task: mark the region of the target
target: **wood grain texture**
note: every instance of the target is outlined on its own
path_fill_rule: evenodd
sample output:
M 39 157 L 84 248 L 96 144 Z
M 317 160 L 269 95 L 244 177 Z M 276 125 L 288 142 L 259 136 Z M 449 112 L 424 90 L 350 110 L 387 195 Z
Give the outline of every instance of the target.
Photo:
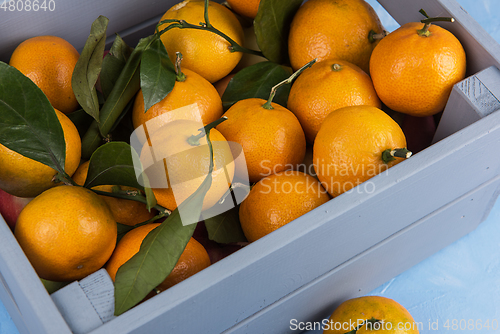
M 55 292 L 51 296 L 52 299 L 63 317 L 74 334 L 85 334 L 102 325 L 103 323 L 87 296 L 80 286 L 78 282 L 74 280 L 74 282 Z
M 69 328 L 24 254 L 21 249 L 10 229 L 0 215 L 0 269 L 3 279 L 0 285 L 0 297 L 9 313 L 15 322 L 17 327 L 21 334 L 26 333 L 71 333 Z
M 107 322 L 114 318 L 114 283 L 105 269 L 100 269 L 100 270 L 79 281 L 79 285 L 103 323 Z
M 500 109 L 500 71 L 497 67 L 491 66 L 471 76 L 456 84 L 453 88 L 448 102 L 443 113 L 435 133 L 433 140 L 434 143 L 460 130 L 495 111 Z
M 485 116 L 496 110 L 500 109 L 500 101 L 482 81 L 479 74 L 491 73 L 492 77 L 494 74 L 500 81 L 500 71 L 495 67 L 491 67 L 473 76 L 466 80 L 462 81 L 461 83 L 457 84 L 457 88 L 461 90 L 468 98 L 477 111 L 480 118 Z

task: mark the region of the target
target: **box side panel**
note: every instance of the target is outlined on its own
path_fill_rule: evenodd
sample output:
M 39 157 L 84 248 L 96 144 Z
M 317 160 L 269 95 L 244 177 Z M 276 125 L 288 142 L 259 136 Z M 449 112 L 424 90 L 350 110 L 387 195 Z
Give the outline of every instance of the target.
M 297 333 L 296 324 L 302 322 L 319 322 L 328 317 L 339 304 L 345 300 L 363 295 L 391 279 L 451 243 L 470 232 L 478 224 L 485 219 L 484 212 L 496 200 L 500 186 L 500 176 L 496 178 L 456 200 L 360 254 L 320 277 L 232 328 L 225 333 L 252 334 L 263 333 Z M 291 324 L 292 319 L 296 320 Z
M 209 268 L 203 272 L 156 297 L 95 331 L 101 333 L 122 333 L 157 328 L 192 332 L 200 329 L 200 324 L 205 323 L 203 332 L 219 332 L 248 317 L 348 260 L 371 245 L 375 244 L 473 188 L 497 174 L 499 170 L 499 163 L 495 157 L 481 153 L 498 150 L 500 134 L 495 124 L 499 124 L 500 117 L 492 117 L 489 123 L 479 122 L 457 136 L 453 136 L 398 166 L 389 175 L 382 175 L 373 180 L 376 190 L 369 195 L 370 189 L 360 194 L 347 194 L 283 228 L 279 233 L 269 236 Z M 28 37 L 25 33 L 30 31 L 64 32 L 77 45 L 82 45 L 87 37 L 91 22 L 100 14 L 107 14 L 113 24 L 108 31 L 112 33 L 156 15 L 144 15 L 138 11 L 131 13 L 132 18 L 110 4 L 93 1 L 72 3 L 67 2 L 54 20 L 47 16 L 40 18 L 32 17 L 33 26 L 28 29 L 20 29 L 16 42 Z M 5 278 L 25 317 L 47 319 L 56 318 L 55 323 L 59 321 L 60 315 L 44 315 L 38 304 L 30 306 L 26 291 L 32 293 L 29 286 L 35 286 L 35 279 L 30 276 L 28 288 L 16 281 L 21 275 L 14 263 L 5 264 L 0 262 L 0 270 L 15 273 Z M 62 28 L 61 14 L 85 13 L 86 22 L 75 22 L 75 29 Z M 498 64 L 498 59 L 486 51 L 486 55 L 471 53 L 469 59 L 479 58 L 477 67 L 483 68 L 491 63 Z M 23 16 L 23 20 L 11 18 L 0 20 L 0 33 L 3 40 L 6 27 L 29 18 Z M 388 203 L 401 204 L 394 213 L 398 219 L 385 220 Z M 146 3 L 135 1 L 123 1 L 119 8 L 148 7 Z M 317 262 L 317 253 L 336 254 L 339 249 L 341 256 L 333 256 L 325 262 Z M 468 43 L 468 48 L 481 50 L 481 45 Z M 427 1 L 431 7 L 435 4 L 449 3 L 444 1 Z M 358 212 L 356 207 L 361 204 L 367 208 Z M 39 294 L 41 289 L 38 283 L 33 290 Z M 377 227 L 376 221 L 383 221 L 385 226 Z M 200 321 L 192 323 L 194 312 Z M 1 51 L 0 59 L 11 52 Z M 0 261 L 7 255 L 0 250 Z M 332 237 L 337 244 L 330 245 Z M 351 243 L 352 239 L 359 240 L 356 244 Z M 440 7 L 434 7 L 436 12 L 440 11 Z M 57 25 L 56 30 L 51 30 L 53 25 Z M 405 3 L 405 11 L 409 10 Z
M 135 46 L 140 37 L 144 37 L 154 33 L 154 27 L 164 13 L 171 7 L 181 1 L 173 0 L 156 1 L 152 0 L 141 1 L 137 0 L 124 0 L 119 2 L 95 0 L 75 1 L 68 0 L 64 1 L 48 0 L 38 2 L 47 4 L 46 9 L 32 10 L 0 10 L 0 38 L 1 42 L 0 61 L 8 62 L 12 53 L 16 46 L 27 38 L 43 35 L 53 35 L 63 38 L 68 41 L 80 51 L 83 47 L 90 32 L 90 28 L 93 21 L 102 15 L 109 19 L 107 34 L 110 39 L 114 38 L 114 34 L 121 32 L 128 36 L 125 40 L 132 43 L 131 46 Z M 129 27 L 135 27 L 135 33 L 130 35 Z M 215 2 L 223 2 L 220 0 L 215 0 Z
M 7 307 L 17 327 L 23 332 L 47 334 L 58 333 L 71 333 L 68 326 L 61 316 L 34 270 L 22 251 L 6 223 L 0 215 L 0 273 L 3 278 L 2 285 L 5 293 L 0 294 L 2 301 Z
M 455 0 L 433 0 L 405 1 L 404 6 L 400 1 L 388 0 L 377 0 L 391 15 L 398 23 L 403 24 L 409 22 L 418 22 L 424 18 L 419 12 L 420 9 L 424 9 L 430 17 L 449 16 L 454 18 L 456 22 L 440 22 L 435 24 L 439 25 L 448 30 L 458 37 L 466 51 L 467 57 L 467 70 L 468 76 L 490 66 L 495 66 L 500 68 L 500 45 L 469 15 Z
M 42 35 L 54 35 L 66 39 L 79 50 L 83 47 L 90 32 L 91 23 L 101 14 L 109 19 L 107 32 L 109 36 L 162 14 L 179 1 L 172 0 L 160 1 L 149 0 L 145 1 L 133 0 L 124 0 L 119 2 L 91 0 L 81 1 L 62 1 L 46 0 L 48 8 L 35 11 L 2 10 L 0 14 L 0 38 L 2 47 L 0 51 L 0 60 L 8 62 L 11 54 L 15 47 L 24 40 L 31 37 Z M 151 30 L 147 35 L 152 34 L 155 30 Z
M 444 112 L 443 112 L 433 139 L 433 143 L 438 141 L 473 123 L 492 112 L 500 109 L 500 70 L 496 67 L 491 66 L 474 75 L 473 75 L 454 85 Z

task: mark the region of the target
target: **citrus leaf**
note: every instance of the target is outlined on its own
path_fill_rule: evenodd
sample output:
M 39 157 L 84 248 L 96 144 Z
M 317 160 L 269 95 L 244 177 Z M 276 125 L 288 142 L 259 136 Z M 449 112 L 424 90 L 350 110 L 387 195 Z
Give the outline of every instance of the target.
M 179 210 L 182 208 L 176 208 L 166 220 L 148 234 L 141 244 L 140 251 L 119 268 L 115 280 L 115 315 L 119 315 L 131 308 L 145 298 L 148 293 L 165 280 L 174 267 L 192 235 L 197 224 L 191 224 L 184 226 L 181 221 Z M 184 206 L 184 210 L 191 210 L 192 208 Z M 196 201 L 201 209 L 202 202 Z M 200 213 L 201 210 L 195 211 L 192 214 Z
M 152 35 L 145 38 L 141 39 L 127 61 L 108 98 L 102 108 L 100 114 L 100 118 L 99 129 L 102 136 L 106 137 L 120 115 L 130 100 L 132 100 L 140 88 L 140 82 L 139 67 L 143 52 L 156 37 Z
M 220 243 L 243 242 L 247 241 L 240 224 L 239 217 L 239 206 L 237 206 L 216 216 L 206 219 L 205 220 L 205 224 L 209 237 L 209 239 Z
M 93 118 L 89 115 L 82 109 L 80 109 L 75 111 L 68 114 L 67 115 L 68 117 L 73 123 L 76 127 L 79 133 L 80 137 L 82 137 L 88 129 L 93 120 Z
M 0 61 L 0 143 L 10 149 L 22 155 L 53 168 L 64 175 L 66 147 L 63 131 L 55 111 L 45 95 L 31 80 L 16 69 Z
M 133 226 L 125 225 L 126 224 L 117 223 L 117 240 L 116 242 L 118 243 L 124 235 L 136 227 Z
M 160 218 L 154 217 L 146 221 L 141 222 L 132 226 L 127 225 L 119 223 L 117 223 L 117 238 L 116 243 L 118 243 L 121 239 L 126 234 L 133 229 L 134 229 L 143 225 L 149 224 L 149 223 L 153 222 L 157 223 L 161 222 L 160 220 L 168 216 L 164 216 Z
M 106 39 L 106 31 L 109 20 L 105 16 L 100 16 L 92 23 L 90 34 L 87 40 L 73 71 L 72 82 L 72 87 L 77 100 L 82 108 L 97 121 L 99 120 L 99 104 L 95 85 L 99 76 L 101 69 Z
M 147 207 L 151 208 L 156 205 L 155 197 L 150 187 L 143 187 L 136 177 L 136 168 L 138 172 L 137 175 L 141 175 L 145 180 L 141 180 L 142 184 L 148 185 L 149 183 L 145 175 L 138 173 L 142 172 L 141 166 L 134 166 L 134 159 L 132 155 L 136 155 L 136 162 L 140 161 L 136 153 L 130 145 L 124 142 L 109 142 L 98 148 L 92 155 L 89 164 L 89 168 L 86 180 L 84 185 L 87 189 L 99 185 L 117 185 L 133 187 L 144 191 L 148 200 Z
M 257 43 L 260 49 L 266 58 L 280 64 L 286 64 L 289 62 L 288 57 L 288 37 L 290 25 L 295 14 L 303 1 L 301 0 L 290 0 L 286 1 L 278 0 L 261 0 L 257 15 L 254 20 L 254 27 Z
M 208 134 L 207 139 L 210 151 L 210 165 L 208 174 L 199 188 L 176 208 L 166 220 L 148 234 L 142 243 L 139 251 L 130 259 L 118 269 L 115 281 L 115 315 L 120 315 L 141 301 L 170 274 L 194 232 L 202 210 L 204 198 L 212 183 L 213 159 L 213 149 Z
M 168 55 L 164 45 L 160 39 L 156 39 L 151 44 L 142 54 L 140 69 L 141 87 L 144 99 L 145 112 L 152 106 L 165 98 L 172 90 L 175 84 L 176 79 L 176 75 L 174 67 Z
M 133 48 L 129 47 L 117 33 L 116 36 L 108 54 L 104 57 L 100 77 L 101 90 L 102 90 L 105 99 L 108 98 L 118 78 L 133 50 Z
M 145 38 L 141 39 L 127 61 L 107 99 L 101 109 L 99 117 L 101 122 L 94 121 L 91 125 L 89 129 L 82 138 L 82 159 L 89 159 L 92 154 L 99 146 L 102 142 L 102 138 L 107 137 L 109 133 L 114 126 L 129 102 L 134 98 L 140 87 L 139 67 L 141 56 L 143 51 L 149 44 L 154 37 L 154 34 Z
M 250 98 L 259 98 L 268 100 L 272 87 L 282 81 L 287 79 L 291 73 L 277 63 L 267 61 L 265 62 L 260 62 L 242 69 L 231 79 L 222 97 L 223 106 L 225 110 L 229 109 L 232 105 L 240 100 Z M 285 107 L 287 102 L 290 89 L 290 85 L 286 85 L 278 89 L 273 101 Z
M 51 294 L 55 292 L 65 286 L 71 283 L 72 282 L 59 282 L 51 281 L 40 278 L 41 281 L 48 293 Z
M 115 35 L 115 39 L 112 45 L 108 54 L 113 57 L 121 61 L 125 64 L 128 59 L 133 51 L 134 49 L 128 45 L 127 44 L 121 37 L 120 35 L 116 33 Z

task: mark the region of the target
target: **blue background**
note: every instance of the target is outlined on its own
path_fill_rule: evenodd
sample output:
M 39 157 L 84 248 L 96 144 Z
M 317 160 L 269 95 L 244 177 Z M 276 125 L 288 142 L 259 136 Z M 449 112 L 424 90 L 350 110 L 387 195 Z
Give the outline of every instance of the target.
M 407 308 L 416 321 L 425 324 L 421 333 L 441 333 L 447 331 L 444 327 L 446 320 L 452 326 L 453 319 L 486 323 L 500 325 L 500 251 L 500 198 L 487 218 L 476 230 L 371 292 L 370 295 L 381 295 L 394 299 Z M 484 27 L 486 31 L 500 43 L 500 0 L 456 0 L 468 13 Z M 19 333 L 4 306 L 0 300 L 0 334 L 14 334 Z M 392 31 L 399 26 L 375 0 L 367 0 L 377 12 L 387 30 Z M 496 331 L 484 327 L 480 330 L 468 330 L 469 333 L 489 333 L 500 332 L 500 328 Z M 439 321 L 439 331 L 428 330 L 429 323 Z M 450 327 L 449 332 L 460 332 L 460 329 L 455 331 Z

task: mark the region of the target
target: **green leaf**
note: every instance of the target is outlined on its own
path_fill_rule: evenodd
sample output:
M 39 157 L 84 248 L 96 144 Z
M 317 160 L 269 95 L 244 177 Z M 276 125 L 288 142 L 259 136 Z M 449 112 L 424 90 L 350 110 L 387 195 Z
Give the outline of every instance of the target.
M 240 224 L 239 217 L 239 206 L 237 206 L 216 216 L 206 219 L 205 220 L 205 224 L 209 237 L 209 239 L 220 243 L 246 242 L 247 240 L 244 234 Z
M 100 78 L 101 89 L 106 100 L 108 98 L 119 76 L 132 52 L 133 52 L 133 48 L 129 47 L 117 33 L 115 39 L 109 52 L 103 59 L 102 68 Z
M 180 206 L 162 223 L 158 227 L 151 231 L 143 241 L 141 245 L 140 251 L 119 268 L 115 281 L 115 315 L 120 315 L 144 299 L 148 293 L 165 280 L 174 267 L 192 235 L 197 224 L 182 225 L 179 212 Z M 197 209 L 193 206 L 189 207 L 184 206 L 184 210 L 188 210 Z M 193 210 L 191 214 L 199 214 L 201 210 Z M 196 206 L 201 207 L 202 202 L 196 201 Z
M 141 87 L 144 99 L 145 113 L 150 107 L 164 99 L 173 89 L 176 81 L 176 76 L 175 69 L 168 55 L 164 45 L 161 39 L 156 39 L 151 44 L 142 54 L 140 69 Z
M 143 241 L 139 251 L 118 270 L 115 281 L 115 315 L 120 315 L 144 299 L 148 293 L 164 281 L 176 264 L 193 233 L 199 220 L 204 198 L 212 183 L 213 159 L 213 149 L 208 134 L 207 139 L 210 151 L 210 165 L 208 174 L 198 189 L 175 209 L 169 217 L 160 225 L 149 233 Z
M 45 95 L 31 80 L 16 69 L 0 61 L 0 143 L 10 149 L 20 154 L 53 168 L 60 173 L 64 173 L 66 146 L 63 131 L 55 111 Z
M 106 33 L 107 25 L 109 20 L 104 16 L 100 16 L 92 23 L 90 34 L 75 66 L 72 78 L 72 86 L 77 100 L 83 109 L 96 120 L 99 120 L 99 104 L 95 85 L 99 76 L 101 69 L 106 39 Z
M 156 37 L 152 35 L 145 38 L 141 39 L 132 53 L 129 58 L 109 96 L 102 108 L 100 114 L 100 121 L 99 125 L 100 133 L 105 138 L 128 103 L 133 99 L 140 88 L 140 82 L 139 67 L 143 52 Z
M 51 294 L 55 292 L 65 286 L 71 283 L 72 282 L 59 282 L 51 281 L 40 278 L 41 281 L 44 286 L 49 294 Z
M 301 0 L 290 0 L 286 1 L 278 0 L 261 0 L 258 13 L 254 20 L 254 27 L 257 43 L 260 49 L 266 58 L 274 62 L 281 64 L 288 64 L 288 40 L 289 28 L 295 14 L 299 8 L 303 1 Z
M 93 153 L 89 163 L 89 168 L 86 181 L 84 185 L 87 189 L 99 185 L 117 185 L 133 187 L 144 191 L 148 200 L 147 207 L 151 208 L 156 205 L 155 197 L 150 187 L 145 187 L 140 184 L 136 176 L 136 169 L 134 162 L 133 153 L 136 157 L 135 161 L 139 162 L 140 160 L 137 154 L 129 144 L 122 142 L 110 142 L 101 146 Z M 143 178 L 142 184 L 149 184 L 145 175 L 141 174 Z M 138 172 L 142 172 L 142 168 L 138 167 Z
M 75 111 L 68 114 L 67 115 L 68 117 L 73 123 L 76 127 L 79 133 L 80 137 L 81 137 L 85 134 L 93 120 L 93 118 L 82 109 L 80 109 Z
M 119 223 L 117 223 L 117 239 L 116 243 L 118 243 L 124 235 L 130 231 L 135 228 L 135 226 L 131 226 Z
M 100 122 L 93 122 L 87 132 L 82 138 L 82 159 L 89 159 L 92 154 L 99 146 L 102 142 L 102 138 L 106 138 L 111 130 L 115 125 L 117 121 L 129 102 L 133 99 L 140 88 L 140 81 L 139 68 L 142 52 L 154 38 L 154 34 L 145 38 L 141 39 L 127 61 L 106 101 L 102 107 L 99 117 Z
M 230 81 L 222 97 L 223 106 L 225 110 L 229 109 L 232 105 L 240 100 L 250 98 L 260 98 L 266 100 L 269 98 L 272 87 L 289 77 L 291 73 L 280 65 L 273 62 L 260 62 L 240 70 Z M 279 88 L 273 102 L 281 105 L 285 107 L 287 102 L 290 89 L 290 84 Z
M 131 47 L 116 33 L 115 35 L 115 39 L 112 45 L 108 54 L 113 57 L 119 60 L 124 64 L 125 64 L 128 59 L 133 51 L 134 49 Z
M 168 216 L 164 216 L 160 218 L 157 216 L 143 222 L 141 222 L 132 226 L 127 225 L 119 223 L 117 223 L 117 239 L 116 243 L 118 243 L 124 235 L 133 229 L 153 222 L 160 222 L 157 220 L 163 219 L 163 217 L 167 217 Z
M 125 107 L 121 114 L 118 118 L 110 131 L 111 138 L 113 138 L 113 141 L 123 141 L 129 143 L 132 133 L 135 129 L 133 125 L 131 114 L 132 110 L 133 110 L 134 100 L 131 100 Z

